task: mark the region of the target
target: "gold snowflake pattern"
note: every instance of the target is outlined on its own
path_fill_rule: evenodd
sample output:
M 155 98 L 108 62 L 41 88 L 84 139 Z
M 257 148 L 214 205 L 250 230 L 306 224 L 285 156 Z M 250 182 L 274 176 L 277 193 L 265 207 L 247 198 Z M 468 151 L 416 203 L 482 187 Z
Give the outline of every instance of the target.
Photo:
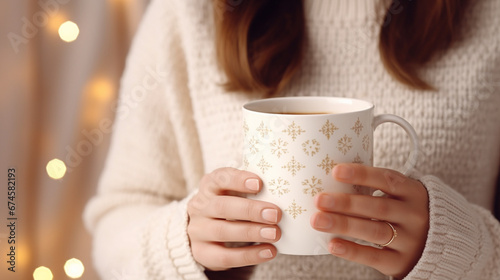
M 286 148 L 288 144 L 289 143 L 285 141 L 280 138 L 276 140 L 274 140 L 271 144 L 271 150 L 272 154 L 277 156 L 279 158 L 283 155 L 287 153 L 288 153 L 288 149 Z
M 338 150 L 344 154 L 345 155 L 352 147 L 352 138 L 347 136 L 348 135 L 344 135 L 343 137 L 338 140 L 338 144 L 337 146 Z
M 359 154 L 358 152 L 356 156 L 353 160 L 353 163 L 363 164 L 364 163 L 359 155 Z
M 272 179 L 269 183 L 269 190 L 271 193 L 271 194 L 280 196 L 290 192 L 289 185 L 290 187 L 290 183 L 286 180 L 280 177 L 276 179 Z
M 294 142 L 296 140 L 297 136 L 298 136 L 306 131 L 304 130 L 293 121 L 286 129 L 281 132 L 286 133 L 293 139 Z
M 292 204 L 285 209 L 285 213 L 286 212 L 291 215 L 294 219 L 301 214 L 306 211 L 308 210 L 304 208 L 303 208 L 296 203 L 294 199 L 292 203 Z
M 321 164 L 318 164 L 317 166 L 322 168 L 325 172 L 326 175 L 328 175 L 336 164 L 333 159 L 330 159 L 328 153 L 325 158 L 322 160 Z
M 269 168 L 273 168 L 272 167 L 269 163 L 269 162 L 266 161 L 262 155 L 262 158 L 261 159 L 257 165 L 257 167 L 259 167 L 262 173 L 265 174 L 265 173 Z
M 315 154 L 319 152 L 320 147 L 320 143 L 315 139 L 311 139 L 313 140 L 309 140 L 305 141 L 302 145 L 304 153 L 309 156 L 314 156 Z
M 248 161 L 247 157 L 244 157 L 243 162 L 243 166 L 244 164 L 245 169 L 248 169 L 249 165 L 249 161 Z
M 363 128 L 363 125 L 360 120 L 359 117 L 358 118 L 354 125 L 351 129 L 352 130 L 355 132 L 358 137 L 359 137 L 360 134 Z
M 259 152 L 258 146 L 260 143 L 258 139 L 254 136 L 252 136 L 252 137 L 248 142 L 248 146 L 251 153 L 251 154 L 255 154 Z
M 369 135 L 365 135 L 362 140 L 362 146 L 365 151 L 368 151 L 370 146 L 370 139 Z
M 329 140 L 330 138 L 336 130 L 340 129 L 337 127 L 332 123 L 328 120 L 326 122 L 319 131 L 323 133 L 327 138 Z
M 305 188 L 303 189 L 303 193 L 305 194 L 309 194 L 313 197 L 324 190 L 321 186 L 322 184 L 322 180 L 317 178 L 314 175 L 311 179 L 307 179 L 302 182 L 302 184 Z
M 263 121 L 262 120 L 258 128 L 256 129 L 263 138 L 271 132 L 271 130 L 266 126 L 265 125 Z
M 246 136 L 249 130 L 249 127 L 246 121 L 244 121 L 243 125 L 244 135 Z
M 300 163 L 301 162 L 296 161 L 294 157 L 292 157 L 292 160 L 285 165 L 282 166 L 282 168 L 287 169 L 287 171 L 291 173 L 293 177 L 294 176 L 295 176 L 299 170 L 300 171 L 303 167 L 304 168 L 306 167 Z

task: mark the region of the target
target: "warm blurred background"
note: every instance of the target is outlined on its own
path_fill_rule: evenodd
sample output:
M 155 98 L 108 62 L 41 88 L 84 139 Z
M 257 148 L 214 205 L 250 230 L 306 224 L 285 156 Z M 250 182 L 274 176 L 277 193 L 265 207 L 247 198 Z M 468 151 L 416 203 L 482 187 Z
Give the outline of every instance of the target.
M 0 238 L 0 280 L 99 279 L 92 267 L 91 252 L 91 238 L 84 228 L 81 216 L 86 201 L 94 194 L 98 178 L 107 152 L 119 82 L 130 43 L 145 8 L 149 0 L 1 0 L 0 5 Z M 9 182 L 15 181 L 15 191 L 12 186 L 9 193 Z M 9 180 L 9 169 L 15 173 Z

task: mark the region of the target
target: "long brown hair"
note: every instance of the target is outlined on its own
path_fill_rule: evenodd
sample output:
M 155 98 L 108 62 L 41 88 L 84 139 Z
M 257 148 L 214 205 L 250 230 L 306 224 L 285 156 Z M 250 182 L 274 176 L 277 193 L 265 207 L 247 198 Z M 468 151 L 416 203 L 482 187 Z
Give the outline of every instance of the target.
M 216 27 L 216 46 L 218 62 L 228 78 L 226 89 L 230 91 L 263 92 L 271 95 L 279 92 L 291 79 L 300 66 L 303 55 L 305 32 L 304 10 L 302 0 L 214 0 Z M 432 89 L 432 86 L 418 76 L 418 71 L 439 52 L 447 49 L 455 39 L 465 10 L 467 0 L 394 0 L 386 13 L 384 23 L 381 27 L 379 42 L 380 55 L 386 69 L 397 81 L 416 89 Z

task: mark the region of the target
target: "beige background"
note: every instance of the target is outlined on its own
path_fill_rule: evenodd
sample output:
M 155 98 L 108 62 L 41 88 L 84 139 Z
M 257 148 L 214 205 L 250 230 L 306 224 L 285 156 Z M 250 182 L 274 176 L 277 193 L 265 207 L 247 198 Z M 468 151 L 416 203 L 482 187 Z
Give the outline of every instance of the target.
M 94 191 L 107 152 L 110 130 L 98 128 L 109 125 L 113 119 L 113 102 L 117 96 L 118 82 L 122 72 L 129 45 L 148 0 L 1 0 L 0 5 L 0 237 L 0 279 L 33 279 L 33 271 L 41 265 L 51 269 L 55 279 L 68 279 L 63 270 L 64 263 L 71 258 L 81 259 L 86 269 L 81 279 L 97 279 L 90 257 L 90 236 L 84 229 L 81 216 L 84 205 Z M 10 166 L 16 168 L 16 218 L 16 273 L 7 271 L 8 236 L 7 219 L 7 170 Z M 68 44 L 59 38 L 57 30 L 63 21 L 72 20 L 80 27 L 80 34 L 76 41 Z M 70 169 L 63 179 L 57 180 L 49 178 L 45 169 L 47 162 L 54 158 L 60 158 Z

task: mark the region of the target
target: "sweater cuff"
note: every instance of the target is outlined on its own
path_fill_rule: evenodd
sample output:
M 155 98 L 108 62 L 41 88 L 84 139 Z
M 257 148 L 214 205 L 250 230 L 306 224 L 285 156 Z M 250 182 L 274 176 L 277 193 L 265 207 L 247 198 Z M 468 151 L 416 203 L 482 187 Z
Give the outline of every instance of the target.
M 143 250 L 142 254 L 143 264 L 148 270 L 148 279 L 180 279 L 184 280 L 193 279 L 207 279 L 204 273 L 203 267 L 196 262 L 192 255 L 187 232 L 188 217 L 187 212 L 187 203 L 195 193 L 192 194 L 180 201 L 175 201 L 164 207 L 159 211 L 148 221 L 148 225 L 143 233 Z
M 485 231 L 484 226 L 479 220 L 475 211 L 471 204 L 466 201 L 464 197 L 434 176 L 427 175 L 420 178 L 419 179 L 427 189 L 429 198 L 429 230 L 424 250 L 422 256 L 417 264 L 405 279 L 472 279 L 467 277 L 476 274 L 481 268 L 476 265 L 481 263 L 478 259 L 489 250 L 482 241 L 482 235 Z

